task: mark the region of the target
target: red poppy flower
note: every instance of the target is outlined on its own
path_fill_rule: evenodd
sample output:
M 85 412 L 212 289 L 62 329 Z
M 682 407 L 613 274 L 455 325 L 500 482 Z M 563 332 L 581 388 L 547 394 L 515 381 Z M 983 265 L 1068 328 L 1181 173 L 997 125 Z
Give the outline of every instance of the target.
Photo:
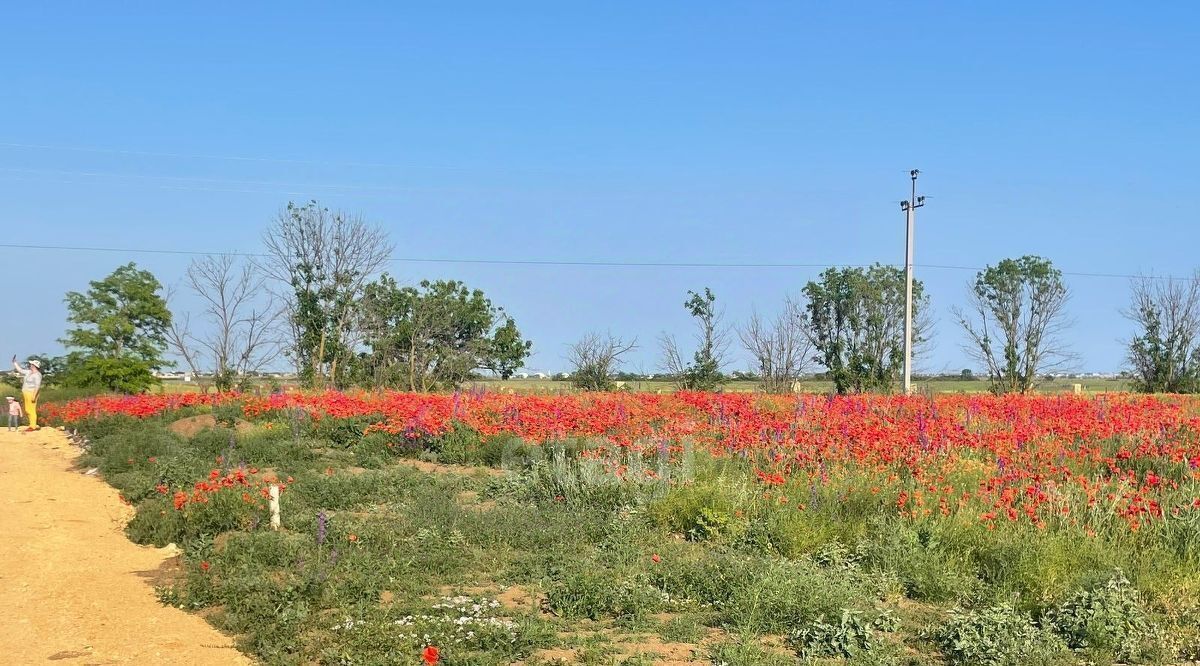
M 433 665 L 438 663 L 440 659 L 440 652 L 438 648 L 434 646 L 428 646 L 423 650 L 422 659 L 426 665 Z

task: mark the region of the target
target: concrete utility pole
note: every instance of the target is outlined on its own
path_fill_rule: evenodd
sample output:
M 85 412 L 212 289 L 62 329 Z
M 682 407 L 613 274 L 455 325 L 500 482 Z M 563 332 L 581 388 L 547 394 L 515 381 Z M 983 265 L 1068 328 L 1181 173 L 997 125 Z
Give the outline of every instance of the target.
M 910 173 L 912 184 L 912 194 L 910 199 L 901 202 L 901 208 L 906 214 L 906 248 L 905 277 L 906 281 L 904 363 L 903 391 L 907 395 L 911 392 L 912 341 L 913 333 L 913 268 L 915 209 L 924 205 L 925 197 L 916 195 L 916 181 L 920 171 L 914 168 Z

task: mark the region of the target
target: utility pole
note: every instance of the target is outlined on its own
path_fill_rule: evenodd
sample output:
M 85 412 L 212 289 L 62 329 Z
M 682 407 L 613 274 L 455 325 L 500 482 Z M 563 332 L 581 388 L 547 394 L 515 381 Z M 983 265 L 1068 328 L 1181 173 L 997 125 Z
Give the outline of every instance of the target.
M 911 393 L 912 340 L 913 336 L 913 268 L 915 209 L 924 206 L 925 196 L 916 196 L 916 181 L 920 171 L 914 168 L 910 173 L 912 185 L 912 194 L 910 199 L 901 202 L 901 208 L 906 214 L 906 255 L 905 268 L 906 290 L 905 313 L 904 369 L 903 390 L 906 395 Z

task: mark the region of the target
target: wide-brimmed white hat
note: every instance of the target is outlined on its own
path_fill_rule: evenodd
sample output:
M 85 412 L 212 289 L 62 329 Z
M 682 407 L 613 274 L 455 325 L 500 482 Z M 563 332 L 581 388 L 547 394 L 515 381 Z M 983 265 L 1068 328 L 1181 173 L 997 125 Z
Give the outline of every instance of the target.
M 6 396 L 6 400 L 12 401 L 15 398 L 12 396 Z
M 36 359 L 31 359 L 27 362 L 31 365 L 40 369 L 40 361 Z

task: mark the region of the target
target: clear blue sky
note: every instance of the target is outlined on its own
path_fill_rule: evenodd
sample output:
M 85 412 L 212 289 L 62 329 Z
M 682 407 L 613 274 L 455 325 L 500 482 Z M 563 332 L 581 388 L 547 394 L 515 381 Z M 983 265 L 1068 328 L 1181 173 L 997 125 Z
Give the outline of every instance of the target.
M 705 3 L 432 3 L 422 9 L 393 3 L 144 3 L 21 3 L 7 7 L 0 43 L 0 211 L 6 242 L 204 250 L 257 250 L 260 231 L 286 201 L 314 199 L 367 216 L 390 229 L 399 257 L 847 264 L 902 261 L 907 170 L 918 166 L 929 202 L 918 214 L 917 263 L 982 266 L 1004 257 L 1036 252 L 1072 272 L 1188 274 L 1199 264 L 1196 205 L 1200 144 L 1200 9 L 1197 3 Z M 654 370 L 656 334 L 686 331 L 685 290 L 711 286 L 735 322 L 755 307 L 768 313 L 818 270 L 529 267 L 396 263 L 392 272 L 404 280 L 459 277 L 511 311 L 536 346 L 531 368 L 560 369 L 565 344 L 591 328 L 639 338 L 644 345 L 629 367 Z M 3 354 L 54 351 L 65 326 L 62 296 L 131 259 L 176 283 L 185 257 L 8 250 Z M 1121 368 L 1127 280 L 1069 275 L 1075 324 L 1068 337 L 1088 371 Z M 948 308 L 962 301 L 971 271 L 921 268 L 936 310 L 936 340 L 924 365 L 931 370 L 969 366 Z

